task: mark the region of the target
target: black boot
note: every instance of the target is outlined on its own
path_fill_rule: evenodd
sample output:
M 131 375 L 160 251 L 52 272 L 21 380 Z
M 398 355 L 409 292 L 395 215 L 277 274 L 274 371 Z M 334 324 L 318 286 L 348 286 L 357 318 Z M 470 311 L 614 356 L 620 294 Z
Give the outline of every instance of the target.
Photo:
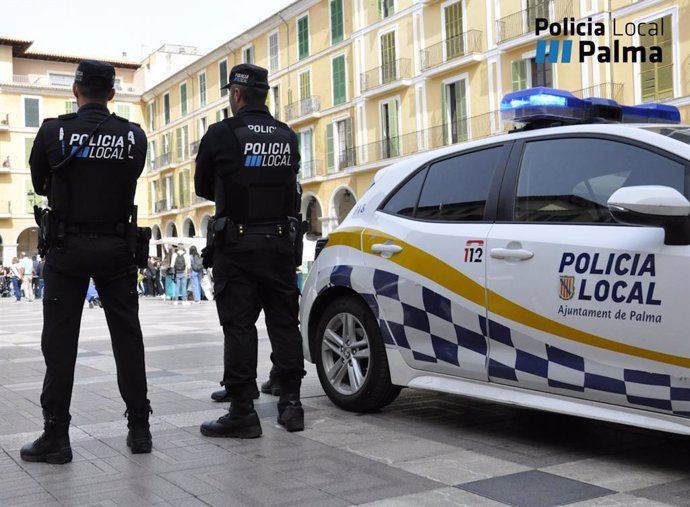
M 146 453 L 150 453 L 152 449 L 152 436 L 150 432 L 149 415 L 153 413 L 148 400 L 147 399 L 147 408 L 143 413 L 132 414 L 124 413 L 128 418 L 128 433 L 126 442 L 128 446 L 133 454 Z
M 31 462 L 46 462 L 52 464 L 63 464 L 72 461 L 73 457 L 69 437 L 69 420 L 65 421 L 59 421 L 54 418 L 44 410 L 43 412 L 44 420 L 44 431 L 42 435 L 32 443 L 24 445 L 20 451 L 20 455 L 23 460 Z
M 253 405 L 253 400 L 246 400 L 232 401 L 229 412 L 217 420 L 204 422 L 200 427 L 201 435 L 212 437 L 256 438 L 262 435 L 262 430 L 258 416 Z
M 278 415 L 277 422 L 281 425 L 285 427 L 288 432 L 304 431 L 304 412 L 298 394 L 286 394 L 281 396 L 277 406 L 278 408 Z
M 275 369 L 273 366 L 269 374 L 269 379 L 265 382 L 261 384 L 261 392 L 266 394 L 270 394 L 274 396 L 280 396 L 281 390 L 278 380 L 275 376 Z

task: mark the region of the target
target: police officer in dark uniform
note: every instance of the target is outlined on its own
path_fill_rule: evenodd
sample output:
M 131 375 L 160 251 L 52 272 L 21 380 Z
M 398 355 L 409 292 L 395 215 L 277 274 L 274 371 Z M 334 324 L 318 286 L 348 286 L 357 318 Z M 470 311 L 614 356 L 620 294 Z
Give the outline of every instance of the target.
M 231 402 L 229 412 L 217 420 L 203 423 L 200 429 L 203 436 L 253 438 L 262 435 L 261 424 L 252 404 L 257 392 L 257 332 L 255 324 L 263 307 L 273 353 L 274 373 L 281 390 L 278 406 L 278 422 L 289 431 L 304 430 L 303 409 L 299 400 L 301 380 L 305 373 L 298 317 L 298 290 L 295 280 L 295 266 L 302 263 L 294 245 L 299 241 L 295 218 L 301 205 L 296 177 L 299 167 L 297 135 L 285 124 L 272 118 L 265 104 L 268 89 L 267 70 L 251 64 L 233 66 L 227 87 L 233 117 L 211 125 L 201 141 L 196 160 L 195 186 L 197 195 L 216 201 L 216 217 L 212 220 L 214 296 L 225 339 L 223 384 Z M 202 254 L 208 264 L 209 247 Z
M 95 280 L 105 313 L 116 363 L 119 390 L 125 403 L 129 429 L 127 443 L 133 453 L 149 453 L 152 446 L 148 420 L 150 411 L 145 370 L 143 340 L 138 315 L 137 273 L 131 240 L 134 198 L 137 180 L 144 167 L 147 143 L 146 135 L 139 126 L 108 112 L 107 104 L 114 96 L 115 69 L 111 64 L 86 60 L 78 65 L 72 90 L 79 107 L 78 112 L 46 120 L 38 131 L 30 157 L 32 183 L 38 193 L 48 197 L 50 210 L 41 220 L 41 234 L 48 241 L 44 277 L 42 350 L 46 364 L 46 372 L 40 400 L 44 418 L 44 432 L 37 440 L 21 449 L 22 460 L 54 463 L 68 463 L 72 458 L 69 436 L 70 406 L 82 311 L 90 277 Z

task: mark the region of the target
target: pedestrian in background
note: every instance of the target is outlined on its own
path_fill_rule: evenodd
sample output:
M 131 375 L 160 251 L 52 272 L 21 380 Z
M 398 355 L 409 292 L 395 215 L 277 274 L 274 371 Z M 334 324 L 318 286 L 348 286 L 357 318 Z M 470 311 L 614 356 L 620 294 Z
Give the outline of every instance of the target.
M 188 289 L 187 289 L 189 277 L 189 262 L 184 250 L 180 245 L 177 250 L 172 266 L 174 270 L 175 284 L 175 299 L 174 304 L 181 304 L 188 305 Z
M 77 112 L 44 121 L 37 134 L 29 160 L 33 185 L 37 192 L 48 197 L 50 228 L 42 230 L 48 245 L 44 270 L 43 326 L 41 347 L 47 367 L 40 401 L 44 419 L 44 432 L 37 440 L 22 447 L 20 457 L 27 461 L 61 464 L 73 460 L 69 436 L 70 408 L 82 312 L 90 278 L 95 280 L 109 329 L 117 371 L 118 388 L 125 403 L 129 429 L 126 442 L 133 453 L 151 453 L 152 441 L 149 425 L 150 404 L 148 399 L 143 340 L 138 314 L 138 299 L 136 291 L 137 268 L 125 234 L 134 230 L 129 218 L 134 215 L 134 199 L 137 182 L 145 164 L 147 139 L 139 126 L 108 112 L 107 103 L 114 98 L 115 70 L 112 64 L 86 60 L 78 64 L 72 89 L 79 108 Z
M 34 302 L 33 281 L 33 262 L 31 258 L 26 255 L 23 251 L 21 254 L 20 264 L 22 265 L 24 272 L 21 283 L 25 298 L 30 302 Z
M 214 296 L 225 339 L 223 384 L 231 402 L 229 412 L 217 420 L 202 423 L 200 431 L 205 436 L 251 438 L 262 435 L 260 422 L 253 405 L 256 396 L 257 338 L 256 322 L 263 308 L 274 357 L 275 375 L 282 389 L 278 404 L 278 422 L 291 432 L 304 429 L 304 414 L 300 399 L 301 380 L 305 373 L 298 319 L 298 291 L 295 281 L 296 252 L 290 217 L 296 217 L 300 206 L 296 177 L 299 169 L 298 137 L 287 125 L 274 119 L 265 105 L 268 89 L 267 70 L 251 64 L 233 66 L 228 81 L 230 106 L 233 117 L 211 125 L 201 141 L 196 160 L 195 187 L 197 195 L 215 201 L 216 210 L 213 228 L 217 232 L 213 262 Z
M 13 288 L 13 292 L 17 302 L 21 302 L 22 294 L 21 284 L 24 273 L 24 268 L 20 263 L 17 257 L 14 257 L 10 266 L 12 286 Z
M 190 246 L 190 277 L 193 299 L 194 304 L 199 304 L 201 300 L 201 283 L 204 272 L 203 262 L 195 245 Z

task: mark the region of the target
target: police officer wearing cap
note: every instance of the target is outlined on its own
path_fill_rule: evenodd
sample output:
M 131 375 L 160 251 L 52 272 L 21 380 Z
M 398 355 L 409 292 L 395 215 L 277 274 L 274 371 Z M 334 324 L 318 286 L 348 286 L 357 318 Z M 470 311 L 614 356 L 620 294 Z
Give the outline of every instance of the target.
M 111 64 L 86 60 L 78 65 L 72 90 L 79 107 L 77 112 L 44 121 L 36 136 L 30 158 L 31 178 L 37 192 L 48 197 L 50 210 L 42 219 L 42 234 L 48 241 L 44 277 L 42 350 L 47 367 L 40 401 L 44 418 L 44 432 L 37 440 L 24 446 L 20 452 L 23 460 L 59 464 L 69 462 L 72 458 L 68 429 L 70 421 L 70 406 L 82 311 L 90 277 L 96 282 L 111 337 L 119 389 L 126 406 L 128 429 L 127 444 L 133 453 L 151 453 L 151 437 L 148 420 L 150 411 L 147 389 L 142 333 L 138 317 L 137 270 L 128 234 L 132 229 L 133 207 L 136 184 L 145 162 L 147 140 L 144 131 L 137 125 L 108 112 L 107 103 L 114 98 L 115 69 Z
M 273 352 L 274 374 L 281 391 L 278 403 L 278 422 L 289 431 L 304 430 L 304 417 L 300 399 L 301 380 L 305 373 L 298 319 L 298 292 L 294 267 L 301 263 L 301 253 L 296 253 L 294 224 L 300 205 L 296 175 L 300 171 L 297 135 L 285 124 L 273 118 L 265 105 L 268 89 L 267 70 L 251 64 L 241 64 L 232 68 L 227 87 L 233 117 L 211 125 L 201 141 L 196 160 L 195 187 L 197 195 L 216 201 L 216 214 L 212 224 L 213 250 L 214 297 L 224 336 L 224 376 L 222 381 L 231 402 L 229 412 L 217 420 L 203 423 L 200 429 L 203 436 L 253 438 L 262 435 L 261 424 L 252 404 L 257 392 L 257 332 L 255 324 L 263 307 Z

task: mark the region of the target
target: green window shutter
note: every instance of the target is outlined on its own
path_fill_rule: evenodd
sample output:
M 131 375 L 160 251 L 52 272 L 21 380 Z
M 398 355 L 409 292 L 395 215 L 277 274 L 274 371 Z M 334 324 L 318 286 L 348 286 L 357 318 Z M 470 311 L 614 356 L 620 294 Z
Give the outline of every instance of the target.
M 391 144 L 393 148 L 393 156 L 401 155 L 400 148 L 400 134 L 398 128 L 398 104 L 397 100 L 394 100 L 389 103 L 390 105 L 389 109 L 390 117 L 390 128 Z
M 353 136 L 352 119 L 348 117 L 345 121 L 346 131 L 346 145 L 347 153 L 346 155 L 347 167 L 355 165 L 354 148 Z
M 25 138 L 25 167 L 29 168 L 29 161 L 30 155 L 33 145 L 34 139 L 32 138 Z
M 382 84 L 388 83 L 396 79 L 397 74 L 396 69 L 396 63 L 395 32 L 389 32 L 381 36 L 381 61 L 382 65 L 381 70 L 381 74 Z
M 332 122 L 327 125 L 326 133 L 327 155 L 327 172 L 332 174 L 335 170 L 335 165 L 334 142 L 334 138 L 333 134 L 334 126 Z
M 448 100 L 447 93 L 448 95 L 447 85 L 443 84 L 441 92 L 442 104 L 442 134 L 443 138 L 439 146 L 449 144 L 449 121 L 450 123 L 448 108 Z
M 310 86 L 310 72 L 308 71 L 300 74 L 300 100 L 304 100 L 308 99 L 311 95 Z
M 640 73 L 641 93 L 643 102 L 661 100 L 673 97 L 673 83 L 672 18 L 670 14 L 661 18 L 654 20 L 659 26 L 663 19 L 664 32 L 656 35 L 640 35 L 640 44 L 645 47 L 658 46 L 662 48 L 664 57 L 662 62 L 654 63 L 647 61 L 640 64 Z
M 512 91 L 518 91 L 527 88 L 527 60 L 520 60 L 518 61 L 512 61 L 511 64 Z
M 446 57 L 449 59 L 462 55 L 464 52 L 464 42 L 462 36 L 462 2 L 458 2 L 447 7 L 444 12 L 445 16 L 446 44 Z
M 186 83 L 181 85 L 180 89 L 180 93 L 181 111 L 182 116 L 186 116 L 188 112 L 187 105 L 187 87 Z
M 331 43 L 335 44 L 343 40 L 343 27 L 344 23 L 343 18 L 343 4 L 342 0 L 331 0 L 330 4 L 331 8 Z
M 300 60 L 309 56 L 309 34 L 308 17 L 304 16 L 298 20 L 298 57 Z
M 457 119 L 457 124 L 458 140 L 467 140 L 468 136 L 466 93 L 465 81 L 462 80 L 455 83 L 455 96 Z
M 345 68 L 345 56 L 343 54 L 332 60 L 332 71 L 333 93 L 333 106 L 344 103 L 346 100 L 346 91 Z

